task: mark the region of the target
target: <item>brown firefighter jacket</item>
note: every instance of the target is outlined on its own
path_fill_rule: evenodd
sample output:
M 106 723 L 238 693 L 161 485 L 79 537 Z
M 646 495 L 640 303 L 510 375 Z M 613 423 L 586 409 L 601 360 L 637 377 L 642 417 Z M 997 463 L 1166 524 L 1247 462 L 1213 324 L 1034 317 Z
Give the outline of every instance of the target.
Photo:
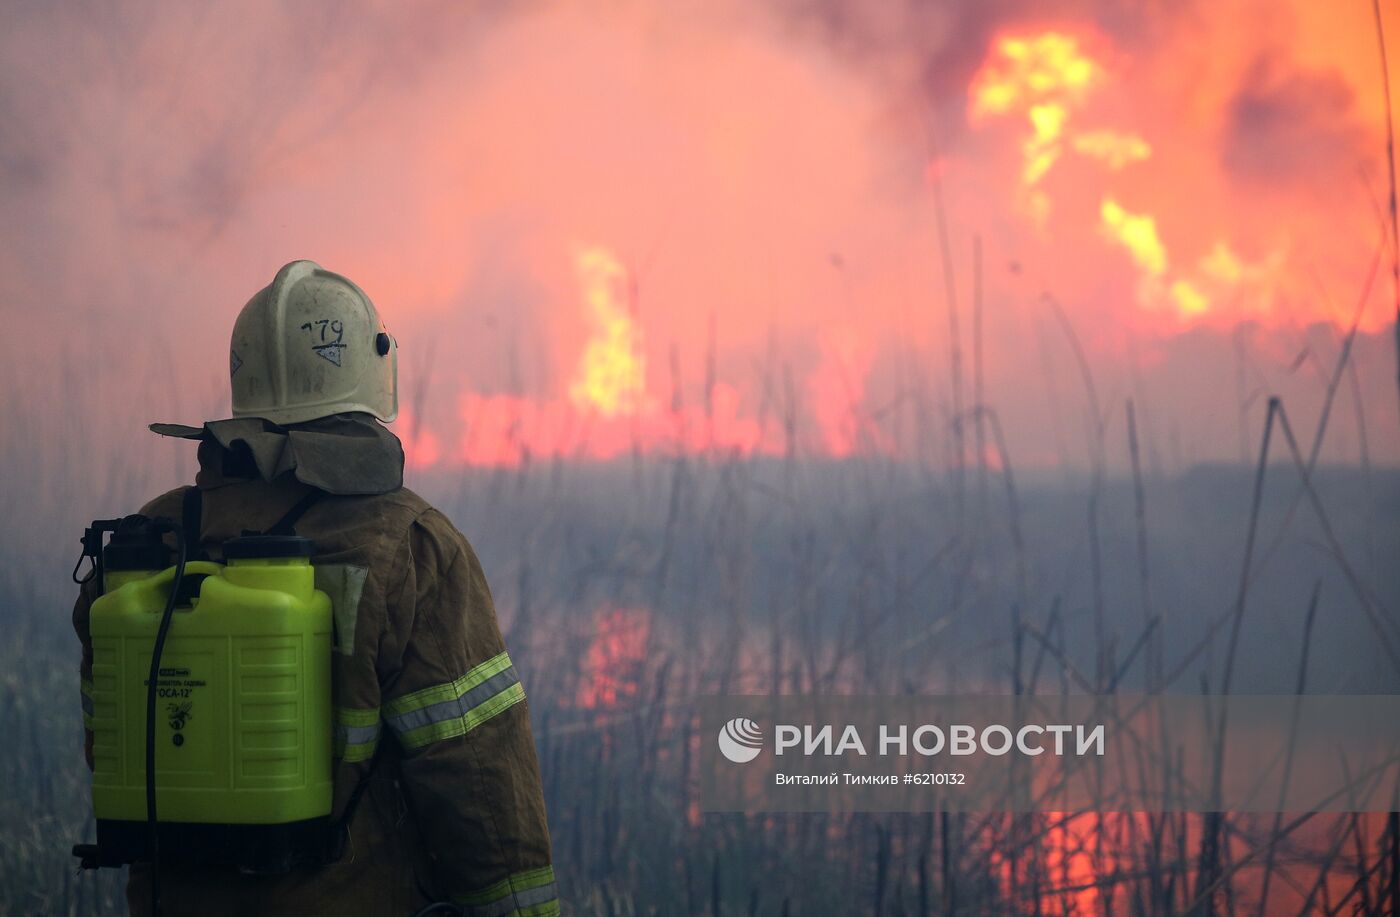
M 401 485 L 403 452 L 394 436 L 364 415 L 340 415 L 291 427 L 277 427 L 260 420 L 218 421 L 200 428 L 152 427 L 159 433 L 200 438 L 198 487 L 203 499 L 200 545 L 216 560 L 223 540 L 271 527 L 313 489 L 324 492 L 296 522 L 296 533 L 315 540 L 317 585 L 331 594 L 334 614 L 333 685 L 335 744 L 333 820 L 351 813 L 343 856 L 334 864 L 271 876 L 249 876 L 224 868 L 163 866 L 160 878 L 165 915 L 411 915 L 433 900 L 456 900 L 471 915 L 538 917 L 559 913 L 540 779 L 523 688 L 506 651 L 482 568 L 468 542 L 444 515 Z M 85 589 L 74 609 L 74 624 L 83 644 L 82 676 L 86 694 L 93 675 L 88 626 L 90 595 Z M 147 870 L 133 866 L 127 892 L 134 914 L 150 911 Z M 142 514 L 180 519 L 184 487 L 149 502 Z M 91 764 L 93 734 L 87 731 L 87 752 Z

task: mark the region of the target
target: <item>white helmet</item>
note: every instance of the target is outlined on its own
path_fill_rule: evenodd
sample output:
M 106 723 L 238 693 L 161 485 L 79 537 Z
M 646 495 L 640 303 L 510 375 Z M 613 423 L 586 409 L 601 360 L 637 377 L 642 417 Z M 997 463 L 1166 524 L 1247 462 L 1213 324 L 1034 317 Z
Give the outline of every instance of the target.
M 260 417 L 279 424 L 292 424 L 344 412 L 366 412 L 387 423 L 397 417 L 397 347 L 367 295 L 349 279 L 323 269 L 313 261 L 299 260 L 283 266 L 270 285 L 257 292 L 239 314 L 232 334 L 230 360 L 233 417 Z

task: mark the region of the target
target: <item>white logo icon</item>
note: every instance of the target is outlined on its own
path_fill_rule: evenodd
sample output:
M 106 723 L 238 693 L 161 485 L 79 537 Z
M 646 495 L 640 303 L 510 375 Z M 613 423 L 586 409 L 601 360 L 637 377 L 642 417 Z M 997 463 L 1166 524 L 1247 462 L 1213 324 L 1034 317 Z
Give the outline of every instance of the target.
M 727 722 L 719 732 L 718 741 L 720 750 L 727 759 L 735 763 L 746 763 L 753 760 L 761 751 L 763 734 L 758 724 L 749 718 L 737 717 Z

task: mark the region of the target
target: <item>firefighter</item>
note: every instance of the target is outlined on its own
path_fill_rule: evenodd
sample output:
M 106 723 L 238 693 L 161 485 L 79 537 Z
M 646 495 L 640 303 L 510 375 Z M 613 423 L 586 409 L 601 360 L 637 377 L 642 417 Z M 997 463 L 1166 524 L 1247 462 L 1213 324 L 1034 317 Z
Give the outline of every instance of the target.
M 446 516 L 402 485 L 403 453 L 399 440 L 382 425 L 397 416 L 397 347 L 368 297 L 351 281 L 305 260 L 288 263 L 241 311 L 234 328 L 229 356 L 233 417 L 194 427 L 155 423 L 152 431 L 199 441 L 196 485 L 175 489 L 145 505 L 142 515 L 183 520 L 188 545 L 217 559 L 220 544 L 242 533 L 288 525 L 314 542 L 317 587 L 330 593 L 333 608 L 334 800 L 330 821 L 337 836 L 320 863 L 273 875 L 252 875 L 209 864 L 164 863 L 157 878 L 163 915 L 412 915 L 440 901 L 455 903 L 463 914 L 537 916 L 559 913 L 541 784 L 523 687 L 502 640 L 486 578 L 472 547 Z M 87 617 L 94 590 L 85 587 L 74 609 L 74 624 L 83 645 L 83 684 L 91 684 L 93 660 Z M 152 912 L 150 867 L 138 863 L 130 869 L 127 894 L 133 914 Z M 87 731 L 87 759 L 92 766 L 92 731 Z

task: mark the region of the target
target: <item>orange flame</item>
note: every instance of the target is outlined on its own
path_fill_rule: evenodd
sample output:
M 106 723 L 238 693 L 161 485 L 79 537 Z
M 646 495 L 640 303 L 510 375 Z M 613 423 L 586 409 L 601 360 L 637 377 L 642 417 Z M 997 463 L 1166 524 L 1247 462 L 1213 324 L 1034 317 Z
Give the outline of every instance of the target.
M 1095 311 L 1087 347 L 1112 349 L 1120 343 L 1119 325 L 1169 337 L 1197 323 L 1219 331 L 1245 318 L 1276 326 L 1323 311 L 1312 285 L 1287 263 L 1303 248 L 1302 219 L 1262 224 L 1256 208 L 1241 205 L 1231 192 L 1243 181 L 1199 129 L 1234 115 L 1247 77 L 1223 68 L 1201 76 L 1202 95 L 1187 94 L 1168 128 L 1160 115 L 1163 92 L 1195 87 L 1192 68 L 1175 65 L 1166 80 L 1154 48 L 1115 48 L 1107 34 L 1087 22 L 996 34 L 965 92 L 971 127 L 966 149 L 952 142 L 926 165 L 930 179 L 949 189 L 950 214 L 965 219 L 969 200 L 993 214 L 969 228 L 987 234 L 989 260 L 1009 255 L 1007 273 L 987 271 L 988 292 L 1001 295 L 1032 282 Z M 623 219 L 605 229 L 566 211 L 548 236 L 557 254 L 569 237 L 586 239 L 550 273 L 550 292 L 584 316 L 582 339 L 550 342 L 566 355 L 560 384 L 528 394 L 470 391 L 458 396 L 460 427 L 444 435 L 444 449 L 427 437 L 410 449 L 413 467 L 460 459 L 475 465 L 527 466 L 532 459 L 553 456 L 606 460 L 630 453 L 813 451 L 836 457 L 906 449 L 901 412 L 871 408 L 903 370 L 885 360 L 896 311 L 885 307 L 926 280 L 918 274 L 890 271 L 884 257 L 831 257 L 849 297 L 871 303 L 869 323 L 833 331 L 834 311 L 820 312 L 818 331 L 803 340 L 792 382 L 761 389 L 728 374 L 738 361 L 698 353 L 703 312 L 717 315 L 733 346 L 755 348 L 759 297 L 747 283 L 750 267 L 711 271 L 706 246 L 689 239 L 684 256 L 647 286 L 658 305 L 643 329 L 632 270 L 616 252 L 637 244 Z M 986 358 L 992 390 L 1021 368 L 1007 357 L 1018 344 L 992 324 Z M 775 328 L 785 331 L 787 304 L 827 298 L 804 281 L 773 291 Z M 783 240 L 801 226 L 800 193 L 769 209 L 785 216 L 772 237 Z M 1332 275 L 1340 260 L 1326 247 L 1316 257 Z M 1003 226 L 995 211 L 1009 203 L 1019 225 Z M 709 188 L 728 188 L 735 176 L 722 169 Z M 912 350 L 930 346 L 921 329 L 910 338 Z M 699 395 L 698 360 L 705 360 L 704 395 Z M 852 202 L 863 200 L 864 185 L 846 191 Z M 1036 446 L 1036 461 L 1053 461 L 1048 450 Z M 1253 137 L 1259 130 L 1246 124 L 1233 132 Z M 758 187 L 766 187 L 775 171 L 770 165 Z M 810 255 L 810 238 L 792 247 Z M 729 146 L 720 144 L 724 164 L 732 159 Z M 892 223 L 891 234 L 905 232 L 903 220 Z M 732 289 L 718 282 L 743 277 Z
M 1109 169 L 1117 171 L 1133 163 L 1148 159 L 1153 151 L 1150 144 L 1139 135 L 1107 129 L 1086 131 L 1073 138 L 1072 145 L 1076 152 L 1104 163 Z
M 1146 139 L 1131 130 L 1104 127 L 1069 130 L 1070 115 L 1085 108 L 1091 91 L 1109 82 L 1109 71 L 1085 53 L 1078 38 L 1062 32 L 1050 31 L 1037 35 L 999 38 L 970 88 L 974 122 L 998 115 L 1022 114 L 1031 128 L 1022 146 L 1022 187 L 1030 192 L 1026 201 L 1033 223 L 1044 227 L 1052 207 L 1051 193 L 1040 185 L 1066 148 L 1115 172 L 1149 159 L 1154 149 Z M 1252 304 L 1256 312 L 1266 311 L 1281 256 L 1275 255 L 1249 266 L 1222 240 L 1192 267 L 1175 267 L 1155 214 L 1130 210 L 1112 193 L 1100 193 L 1099 231 L 1104 240 L 1125 252 L 1138 273 L 1137 302 L 1144 309 L 1174 316 L 1179 321 L 1196 321 L 1212 314 L 1216 303 Z
M 1032 821 L 1042 821 L 1033 828 L 1041 832 L 1037 845 L 1041 851 L 1039 884 L 1041 888 L 1039 900 L 1025 900 L 1027 877 L 1024 873 L 1018 877 L 1019 888 L 1009 887 L 1012 874 L 1011 861 L 1000 851 L 992 851 L 990 858 L 1011 898 L 1019 901 L 1021 912 L 1079 914 L 1116 913 L 1113 887 L 1106 881 L 1119 874 L 1126 865 L 1116 844 L 1104 839 L 1125 836 L 1135 827 L 1139 830 L 1145 829 L 1146 816 L 1142 813 L 1077 813 L 1047 812 L 1033 817 Z
M 1091 87 L 1103 75 L 1100 66 L 1081 51 L 1078 38 L 1059 32 L 1048 32 L 1032 37 L 1005 37 L 998 42 L 993 56 L 978 74 L 971 87 L 973 118 L 977 119 L 1019 111 L 1023 112 L 1032 130 L 1022 145 L 1023 162 L 1022 183 L 1027 188 L 1038 185 L 1062 154 L 1062 139 L 1072 108 L 1078 107 Z M 1103 145 L 1103 140 L 1090 140 L 1087 145 L 1095 150 Z
M 407 409 L 401 409 L 398 418 L 400 429 L 405 433 L 399 437 L 405 454 L 405 467 L 415 469 L 431 467 L 441 460 L 443 456 L 441 442 L 433 430 L 424 426 L 420 418 Z
M 575 268 L 583 288 L 584 301 L 591 311 L 596 328 L 581 357 L 577 378 L 570 388 L 570 397 L 576 406 L 593 409 L 605 417 L 636 413 L 645 399 L 645 356 L 643 352 L 641 331 L 634 319 L 630 276 L 618 258 L 601 246 L 582 247 L 575 256 Z
M 1213 250 L 1199 260 L 1195 270 L 1172 274 L 1168 252 L 1158 233 L 1156 220 L 1152 215 L 1129 212 L 1112 198 L 1104 198 L 1100 211 L 1102 232 L 1107 239 L 1127 250 L 1140 273 L 1138 296 L 1140 304 L 1148 308 L 1172 308 L 1180 319 L 1194 319 L 1208 314 L 1212 308 L 1212 296 L 1206 291 L 1209 287 L 1220 297 L 1236 293 L 1247 285 L 1267 285 L 1278 263 L 1277 256 L 1262 264 L 1248 265 L 1223 242 L 1217 242 Z
M 1158 235 L 1155 218 L 1147 214 L 1134 214 L 1127 211 L 1112 198 L 1105 198 L 1100 209 L 1102 223 L 1106 236 L 1126 248 L 1139 268 L 1152 277 L 1159 277 L 1166 272 L 1168 264 L 1167 253 Z
M 639 695 L 651 629 L 651 615 L 645 608 L 599 610 L 594 616 L 594 629 L 583 663 L 583 679 L 576 697 L 577 706 L 586 709 L 610 709 Z

